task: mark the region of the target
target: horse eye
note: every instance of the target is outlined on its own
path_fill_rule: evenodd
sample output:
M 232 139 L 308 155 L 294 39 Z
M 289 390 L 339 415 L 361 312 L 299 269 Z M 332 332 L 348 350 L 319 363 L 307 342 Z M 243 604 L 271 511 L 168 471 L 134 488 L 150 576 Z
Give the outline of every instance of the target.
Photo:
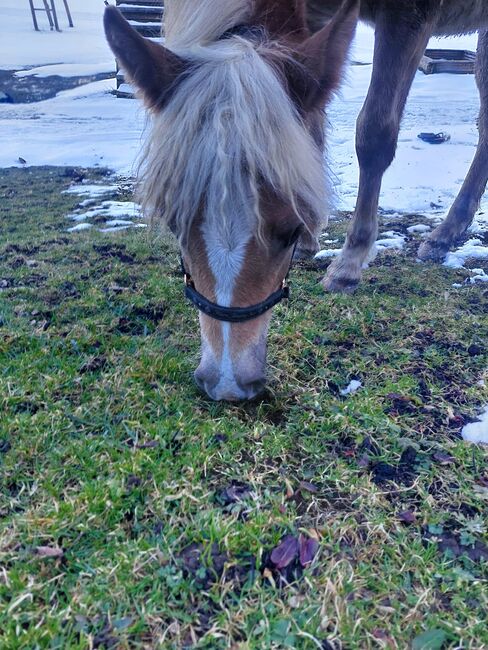
M 286 245 L 286 247 L 290 247 L 294 245 L 297 242 L 303 231 L 303 225 L 299 225 L 292 233 L 287 240 Z

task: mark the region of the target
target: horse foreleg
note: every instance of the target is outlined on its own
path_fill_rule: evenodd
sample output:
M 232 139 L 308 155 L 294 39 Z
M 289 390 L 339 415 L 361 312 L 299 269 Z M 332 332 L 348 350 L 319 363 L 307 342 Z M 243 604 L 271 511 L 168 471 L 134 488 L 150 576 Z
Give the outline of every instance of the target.
M 443 260 L 451 247 L 466 231 L 472 222 L 486 188 L 488 180 L 488 30 L 480 32 L 478 46 L 478 53 L 476 69 L 476 77 L 480 93 L 481 107 L 479 122 L 479 141 L 476 154 L 464 183 L 445 221 L 432 232 L 430 236 L 421 246 L 418 254 L 420 259 L 439 261 Z
M 427 15 L 412 19 L 411 9 L 403 12 L 397 8 L 380 14 L 377 18 L 372 79 L 366 100 L 357 122 L 356 147 L 360 169 L 359 192 L 355 211 L 342 253 L 331 265 L 322 283 L 326 290 L 338 292 L 352 292 L 360 281 L 362 269 L 376 240 L 378 231 L 378 206 L 383 174 L 392 162 L 395 156 L 401 119 L 405 105 L 415 74 L 433 28 L 431 17 Z

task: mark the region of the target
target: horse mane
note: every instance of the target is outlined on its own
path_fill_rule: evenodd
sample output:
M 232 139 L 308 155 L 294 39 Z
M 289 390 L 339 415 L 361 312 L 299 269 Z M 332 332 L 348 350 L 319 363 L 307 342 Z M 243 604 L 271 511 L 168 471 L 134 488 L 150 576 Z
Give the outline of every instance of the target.
M 167 0 L 165 14 L 166 46 L 191 63 L 191 69 L 178 83 L 169 101 L 153 118 L 152 130 L 143 152 L 140 166 L 141 200 L 145 211 L 155 225 L 169 226 L 184 245 L 187 240 L 195 217 L 203 211 L 205 223 L 217 227 L 230 242 L 237 220 L 246 219 L 248 224 L 254 224 L 259 237 L 263 232 L 264 220 L 260 204 L 260 188 L 269 187 L 279 197 L 289 203 L 308 230 L 313 231 L 327 213 L 328 186 L 323 157 L 284 87 L 274 62 L 291 56 L 284 47 L 270 41 L 264 31 L 250 39 L 236 35 L 220 36 L 249 19 L 251 2 L 244 0 Z

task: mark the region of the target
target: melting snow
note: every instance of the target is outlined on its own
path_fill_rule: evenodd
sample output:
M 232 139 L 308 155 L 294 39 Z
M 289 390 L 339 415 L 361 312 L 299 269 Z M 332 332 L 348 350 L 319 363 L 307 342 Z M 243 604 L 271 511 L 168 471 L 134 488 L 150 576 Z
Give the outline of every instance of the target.
M 340 390 L 341 397 L 342 396 L 347 396 L 355 393 L 362 387 L 362 383 L 360 381 L 356 380 L 352 380 L 348 386 L 344 389 Z
M 85 76 L 90 76 L 109 72 L 112 68 L 107 66 L 107 63 L 103 62 L 101 63 L 69 64 L 47 65 L 17 72 L 15 76 L 22 78 L 33 76 L 41 78 L 52 76 L 72 77 Z
M 426 233 L 431 231 L 431 226 L 430 226 L 423 224 L 418 224 L 407 228 L 407 231 L 411 234 L 417 234 L 417 233 L 421 234 Z
M 470 279 L 469 277 L 469 281 L 472 285 L 478 282 L 488 282 L 488 276 L 483 269 L 473 269 L 470 271 L 474 274 Z
M 376 241 L 376 248 L 378 252 L 389 249 L 393 249 L 400 250 L 404 248 L 406 237 L 400 233 L 393 231 L 388 231 L 380 234 L 381 238 Z
M 322 250 L 315 255 L 315 259 L 317 260 L 321 260 L 331 258 L 338 256 L 341 252 L 342 249 L 338 248 L 340 249 L 326 249 Z
M 467 260 L 488 260 L 488 247 L 483 245 L 483 243 L 479 238 L 474 238 L 469 240 L 461 247 L 456 251 L 448 253 L 444 263 L 444 265 L 450 268 L 457 269 L 463 268 Z
M 481 414 L 479 421 L 471 423 L 465 426 L 462 431 L 462 435 L 463 439 L 469 442 L 474 443 L 488 444 L 488 405 Z
M 76 213 L 70 214 L 67 218 L 77 221 L 85 221 L 99 216 L 106 217 L 111 217 L 118 218 L 122 217 L 139 218 L 141 213 L 141 210 L 139 205 L 133 202 L 115 201 L 104 201 L 101 205 L 94 207 L 83 213 Z
M 93 228 L 92 224 L 88 223 L 81 223 L 68 229 L 68 232 L 74 232 L 83 231 Z
M 83 184 L 81 185 L 76 185 L 69 188 L 62 193 L 69 194 L 74 194 L 82 196 L 88 196 L 92 198 L 97 198 L 104 195 L 116 193 L 119 189 L 117 185 L 107 185 Z

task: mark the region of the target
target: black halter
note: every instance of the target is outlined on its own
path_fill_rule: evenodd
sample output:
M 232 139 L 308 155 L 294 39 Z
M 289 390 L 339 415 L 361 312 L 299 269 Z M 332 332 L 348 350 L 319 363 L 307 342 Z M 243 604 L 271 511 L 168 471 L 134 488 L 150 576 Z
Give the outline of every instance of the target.
M 210 301 L 197 290 L 190 274 L 186 270 L 181 256 L 181 264 L 185 285 L 185 296 L 199 311 L 216 320 L 231 323 L 241 323 L 250 321 L 257 318 L 270 310 L 284 300 L 290 298 L 290 289 L 288 285 L 288 279 L 296 249 L 296 243 L 292 254 L 289 270 L 279 289 L 273 293 L 264 301 L 255 305 L 244 307 L 225 307 L 217 304 Z

